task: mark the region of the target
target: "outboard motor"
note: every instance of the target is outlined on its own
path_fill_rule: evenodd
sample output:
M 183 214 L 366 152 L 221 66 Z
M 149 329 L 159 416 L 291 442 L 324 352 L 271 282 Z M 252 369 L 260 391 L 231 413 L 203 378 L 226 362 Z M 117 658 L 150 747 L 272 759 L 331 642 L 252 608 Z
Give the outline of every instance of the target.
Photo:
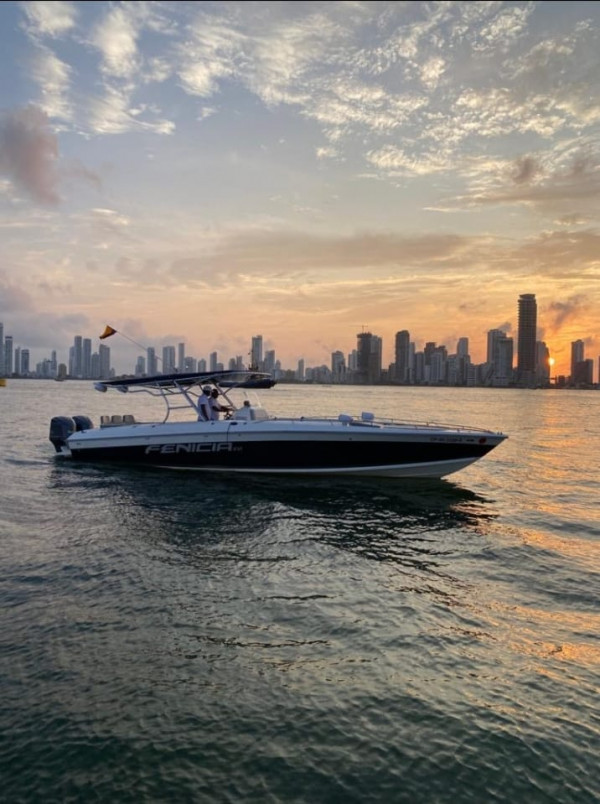
M 78 432 L 85 430 L 93 429 L 93 424 L 90 418 L 86 416 L 82 415 L 76 415 L 72 417 L 75 424 L 75 431 Z
M 74 420 L 68 417 L 61 416 L 52 418 L 50 428 L 49 439 L 53 444 L 57 453 L 61 453 L 63 445 L 65 446 L 68 438 L 75 430 L 75 425 Z

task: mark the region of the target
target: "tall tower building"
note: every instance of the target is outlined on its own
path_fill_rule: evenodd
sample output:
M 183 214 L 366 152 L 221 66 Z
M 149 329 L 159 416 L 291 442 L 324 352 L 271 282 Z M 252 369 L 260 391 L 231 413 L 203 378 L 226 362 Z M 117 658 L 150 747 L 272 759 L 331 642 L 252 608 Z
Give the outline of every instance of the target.
M 153 347 L 147 347 L 147 370 L 148 376 L 155 376 L 158 372 L 157 360 L 155 350 Z
M 77 335 L 74 339 L 72 369 L 71 373 L 73 377 L 78 378 L 83 377 L 83 341 L 82 336 Z
M 264 363 L 264 371 L 269 373 L 273 373 L 275 369 L 275 365 L 276 359 L 275 354 L 275 350 L 267 350 L 265 354 Z
M 10 376 L 13 372 L 13 340 L 12 336 L 8 335 L 4 339 L 4 372 L 6 376 Z
M 410 336 L 408 331 L 404 330 L 396 333 L 395 340 L 395 380 L 402 384 L 408 383 L 409 379 Z
M 3 322 L 0 322 L 0 376 L 4 376 L 4 327 Z
M 30 372 L 30 353 L 29 349 L 25 348 L 21 350 L 21 376 L 28 376 Z
M 250 370 L 262 370 L 263 358 L 263 339 L 262 335 L 252 336 L 250 359 Z
M 340 351 L 336 351 L 331 354 L 331 369 L 333 382 L 338 383 L 345 381 L 346 369 L 344 353 Z
M 513 339 L 507 337 L 503 330 L 488 330 L 487 346 L 488 382 L 494 386 L 505 387 L 512 381 L 513 362 Z
M 176 369 L 175 348 L 174 346 L 164 346 L 162 352 L 162 373 L 166 375 L 175 373 Z
M 381 378 L 382 340 L 379 336 L 374 335 L 369 332 L 365 332 L 357 334 L 357 379 L 359 383 L 371 384 L 379 382 Z
M 585 358 L 585 345 L 583 340 L 579 339 L 571 343 L 571 380 L 573 383 L 578 372 L 577 368 L 577 364 L 583 362 Z
M 183 372 L 185 369 L 185 343 L 178 343 L 178 352 L 177 367 L 178 371 Z
M 110 366 L 110 348 L 103 344 L 99 345 L 99 369 L 100 379 L 109 379 L 111 371 Z
M 523 294 L 519 296 L 518 307 L 518 350 L 517 373 L 517 383 L 522 387 L 531 387 L 535 386 L 536 356 L 537 305 L 534 294 Z
M 82 375 L 84 379 L 89 379 L 92 377 L 91 366 L 92 342 L 90 338 L 84 338 L 82 345 Z

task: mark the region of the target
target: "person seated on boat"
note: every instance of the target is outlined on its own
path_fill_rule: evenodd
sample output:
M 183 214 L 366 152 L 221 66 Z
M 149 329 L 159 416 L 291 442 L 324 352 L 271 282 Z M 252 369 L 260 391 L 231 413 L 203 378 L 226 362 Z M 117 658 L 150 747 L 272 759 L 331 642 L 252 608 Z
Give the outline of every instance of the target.
M 209 398 L 210 412 L 211 420 L 215 421 L 219 420 L 219 416 L 221 412 L 226 413 L 231 413 L 231 407 L 222 405 L 218 402 L 219 392 L 217 388 L 212 388 Z
M 197 406 L 198 416 L 198 421 L 211 421 L 211 393 L 212 389 L 211 386 L 203 386 L 201 395 L 198 398 Z

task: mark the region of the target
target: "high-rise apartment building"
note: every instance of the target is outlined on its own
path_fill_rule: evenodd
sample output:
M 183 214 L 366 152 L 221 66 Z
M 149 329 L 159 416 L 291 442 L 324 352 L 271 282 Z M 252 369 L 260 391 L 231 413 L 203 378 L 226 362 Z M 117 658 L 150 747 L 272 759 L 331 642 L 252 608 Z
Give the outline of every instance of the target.
M 185 369 L 185 343 L 178 343 L 178 350 L 177 367 L 178 371 L 183 372 Z
M 0 377 L 4 375 L 4 327 L 3 322 L 0 322 Z
M 344 381 L 346 376 L 346 366 L 344 353 L 340 351 L 336 351 L 331 354 L 331 365 L 332 381 L 335 383 L 340 383 Z
M 517 371 L 517 384 L 523 387 L 533 387 L 535 383 L 536 361 L 537 303 L 534 294 L 523 294 L 519 296 L 518 307 L 518 348 Z
M 30 372 L 30 353 L 29 349 L 25 348 L 21 350 L 21 365 L 20 370 L 22 376 L 28 376 Z
M 83 378 L 83 341 L 82 336 L 78 335 L 74 339 L 70 373 L 73 378 Z
M 147 351 L 147 370 L 148 376 L 155 376 L 158 372 L 158 363 L 154 347 L 148 347 L 146 351 Z
M 382 354 L 382 339 L 378 336 L 374 335 L 369 332 L 365 332 L 357 334 L 357 365 L 356 376 L 359 383 L 371 384 L 379 382 L 381 378 Z
M 173 374 L 176 370 L 175 346 L 164 346 L 162 352 L 162 374 Z
M 276 358 L 275 354 L 275 350 L 267 350 L 265 354 L 263 370 L 268 373 L 273 373 L 275 369 Z
M 13 337 L 7 334 L 4 338 L 4 372 L 6 376 L 10 376 L 13 372 Z
M 512 380 L 513 368 L 513 339 L 507 337 L 505 331 L 495 329 L 488 331 L 487 342 L 487 370 L 486 375 L 488 384 L 499 387 L 507 387 Z
M 262 335 L 252 336 L 251 344 L 250 361 L 250 370 L 262 370 L 263 364 L 263 339 Z
M 583 340 L 579 339 L 571 343 L 571 377 L 573 381 L 577 373 L 577 364 L 583 362 L 585 358 L 585 345 Z
M 91 364 L 92 346 L 92 342 L 90 338 L 84 338 L 82 344 L 82 377 L 89 380 L 92 376 Z
M 395 360 L 394 367 L 395 381 L 402 384 L 409 383 L 410 334 L 407 330 L 396 332 L 395 341 Z
M 99 345 L 99 373 L 100 379 L 109 379 L 111 374 L 110 361 L 110 348 L 103 344 Z

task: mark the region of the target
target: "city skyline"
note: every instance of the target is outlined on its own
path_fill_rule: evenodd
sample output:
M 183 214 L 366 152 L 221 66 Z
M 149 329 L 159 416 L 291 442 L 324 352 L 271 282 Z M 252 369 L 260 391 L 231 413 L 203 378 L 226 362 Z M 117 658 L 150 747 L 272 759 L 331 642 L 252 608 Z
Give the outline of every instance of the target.
M 488 329 L 485 362 L 479 363 L 471 358 L 468 336 L 458 337 L 454 354 L 445 344 L 427 340 L 421 352 L 408 330 L 397 331 L 394 340 L 394 360 L 386 364 L 383 359 L 383 338 L 366 330 L 356 334 L 356 348 L 345 353 L 340 350 L 331 351 L 329 364 L 307 365 L 304 358 L 299 358 L 296 367 L 285 366 L 277 357 L 275 349 L 265 349 L 263 334 L 251 336 L 248 353 L 224 357 L 214 350 L 207 358 L 190 355 L 185 342 L 163 345 L 161 358 L 154 346 L 144 346 L 108 324 L 98 338 L 99 342 L 118 334 L 137 350 L 135 366 L 118 371 L 111 364 L 110 349 L 102 342 L 94 353 L 91 338 L 75 335 L 67 360 L 60 364 L 56 349 L 33 368 L 28 348 L 14 345 L 12 336 L 4 332 L 4 324 L 0 320 L 0 376 L 7 375 L 91 379 L 107 379 L 116 375 L 151 376 L 157 374 L 251 369 L 271 373 L 276 380 L 286 379 L 375 384 L 385 382 L 400 384 L 461 385 L 507 387 L 543 387 L 554 385 L 573 387 L 591 387 L 595 379 L 594 358 L 585 357 L 585 341 L 581 339 L 570 343 L 570 372 L 566 375 L 559 374 L 547 344 L 538 339 L 537 316 L 537 300 L 535 294 L 527 293 L 518 297 L 518 324 L 515 354 L 515 340 L 502 329 Z M 600 357 L 598 357 L 598 384 L 600 384 Z
M 139 342 L 161 347 L 186 341 L 191 354 L 247 354 L 247 338 L 259 331 L 285 364 L 321 364 L 363 329 L 383 338 L 384 365 L 392 361 L 396 331 L 406 330 L 454 349 L 466 334 L 474 362 L 485 360 L 490 329 L 517 336 L 516 296 L 534 292 L 537 299 L 537 339 L 546 343 L 561 376 L 571 372 L 571 343 L 581 340 L 596 363 L 600 349 L 599 309 L 600 179 L 600 4 L 580 2 L 450 3 L 89 3 L 52 1 L 0 3 L 0 231 L 0 318 L 16 343 L 27 344 L 33 362 L 54 349 L 66 353 L 75 332 L 99 333 L 107 321 Z M 121 372 L 133 364 L 126 346 L 114 361 Z

